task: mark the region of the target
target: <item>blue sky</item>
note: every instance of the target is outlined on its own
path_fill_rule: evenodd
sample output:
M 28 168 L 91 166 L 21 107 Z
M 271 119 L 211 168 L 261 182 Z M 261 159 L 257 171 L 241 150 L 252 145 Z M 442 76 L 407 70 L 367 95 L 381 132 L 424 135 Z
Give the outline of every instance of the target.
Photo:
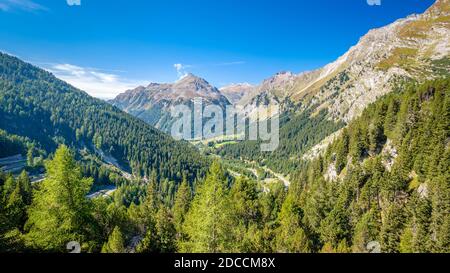
M 296 73 L 321 67 L 342 55 L 370 29 L 383 26 L 414 13 L 421 13 L 435 1 L 431 0 L 381 0 L 381 6 L 369 6 L 366 0 L 151 0 L 81 0 L 80 5 L 68 5 L 67 1 L 77 2 L 77 0 L 0 0 L 0 50 L 14 55 L 54 72 L 57 76 L 85 90 L 95 97 L 109 98 L 129 88 L 150 82 L 173 82 L 183 74 L 189 72 L 199 75 L 219 87 L 232 83 L 245 82 L 256 84 L 277 72 L 289 70 Z

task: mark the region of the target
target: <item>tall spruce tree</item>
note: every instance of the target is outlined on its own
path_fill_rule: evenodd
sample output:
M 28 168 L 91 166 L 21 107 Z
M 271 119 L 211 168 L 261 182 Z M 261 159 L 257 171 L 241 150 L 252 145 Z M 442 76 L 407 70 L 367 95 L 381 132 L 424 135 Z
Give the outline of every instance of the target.
M 176 231 L 175 227 L 173 223 L 173 217 L 169 209 L 162 205 L 161 205 L 156 216 L 156 224 L 155 231 L 156 229 L 157 248 L 159 252 L 164 253 L 172 253 L 177 250 L 176 241 Z

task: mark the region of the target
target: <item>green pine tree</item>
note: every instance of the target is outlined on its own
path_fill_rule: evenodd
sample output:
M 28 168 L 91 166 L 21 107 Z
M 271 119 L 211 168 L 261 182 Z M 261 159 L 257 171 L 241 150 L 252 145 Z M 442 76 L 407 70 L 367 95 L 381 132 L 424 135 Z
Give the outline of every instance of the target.
M 414 253 L 414 244 L 413 239 L 414 241 L 414 236 L 412 228 L 408 227 L 404 230 L 404 231 L 400 239 L 400 243 L 399 248 L 400 253 Z
M 185 218 L 190 206 L 192 196 L 191 189 L 187 180 L 185 176 L 183 181 L 178 190 L 176 195 L 174 204 L 173 209 L 173 213 L 174 223 L 177 233 L 177 238 L 182 241 L 185 239 L 185 235 L 183 233 L 182 229 L 185 219 Z
M 404 206 L 396 203 L 392 203 L 388 209 L 384 213 L 383 221 L 380 235 L 381 241 L 382 251 L 388 253 L 398 253 L 399 251 L 400 238 L 404 229 L 405 223 L 405 210 Z
M 353 253 L 367 253 L 367 244 L 373 241 L 377 241 L 380 227 L 378 213 L 375 209 L 373 209 L 366 213 L 365 213 L 356 225 L 353 237 Z
M 184 230 L 188 237 L 188 241 L 181 243 L 180 248 L 181 252 L 200 252 L 215 253 L 226 252 L 230 247 L 230 218 L 227 188 L 227 181 L 221 166 L 218 162 L 214 162 L 211 166 L 210 170 L 203 184 L 199 186 L 198 190 L 186 218 L 184 226 Z
M 280 212 L 278 221 L 279 225 L 276 232 L 276 248 L 277 252 L 286 253 L 307 253 L 311 252 L 311 243 L 308 237 L 305 232 L 301 223 L 302 221 L 303 211 L 299 206 L 294 195 L 293 194 L 289 194 L 286 199 Z
M 86 237 L 86 232 L 85 228 L 88 223 L 86 220 L 89 216 L 89 203 L 86 197 L 92 185 L 92 180 L 83 178 L 79 167 L 76 163 L 69 149 L 65 146 L 61 146 L 56 152 L 53 159 L 46 164 L 47 176 L 36 193 L 29 212 L 29 218 L 27 225 L 29 232 L 27 236 L 28 241 L 32 246 L 44 251 L 61 251 L 65 250 L 66 244 L 72 241 L 77 241 L 81 244 L 85 243 Z
M 102 253 L 124 253 L 126 252 L 125 243 L 122 233 L 118 227 L 115 227 L 113 231 L 109 237 L 108 242 L 104 245 L 102 249 Z
M 161 205 L 156 216 L 156 225 L 157 245 L 158 251 L 162 253 L 172 253 L 176 251 L 176 231 L 170 211 L 165 207 Z

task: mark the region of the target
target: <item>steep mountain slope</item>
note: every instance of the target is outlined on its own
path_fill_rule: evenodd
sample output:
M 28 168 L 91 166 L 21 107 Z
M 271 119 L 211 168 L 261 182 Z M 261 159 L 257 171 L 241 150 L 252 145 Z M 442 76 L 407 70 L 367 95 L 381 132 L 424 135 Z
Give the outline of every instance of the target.
M 354 47 L 342 57 L 321 69 L 296 75 L 289 72 L 280 73 L 265 81 L 258 87 L 255 97 L 244 99 L 245 112 L 250 113 L 260 104 L 279 104 L 283 112 L 280 133 L 280 148 L 270 154 L 260 152 L 256 142 L 249 141 L 221 147 L 218 152 L 223 156 L 262 162 L 276 171 L 288 174 L 299 168 L 306 153 L 310 159 L 327 148 L 331 141 L 343 131 L 335 133 L 361 114 L 365 108 L 382 96 L 398 89 L 404 88 L 405 83 L 449 76 L 450 66 L 450 15 L 450 0 L 439 0 L 422 15 L 414 15 L 383 28 L 371 31 Z
M 264 80 L 262 84 L 254 88 L 252 92 L 243 97 L 239 102 L 238 105 L 242 106 L 246 115 L 250 115 L 257 107 L 265 105 L 279 105 L 282 112 L 291 111 L 295 110 L 294 104 L 292 102 L 291 98 L 286 94 L 289 94 L 294 86 L 297 76 L 291 72 L 280 72 L 273 76 L 265 80 Z
M 293 86 L 296 79 L 296 75 L 291 72 L 286 72 L 282 72 L 278 73 L 271 77 L 265 80 L 258 86 L 254 88 L 254 92 L 250 93 L 246 96 L 241 99 L 240 104 L 242 105 L 246 105 L 258 102 L 258 98 L 262 94 L 266 92 L 270 94 L 275 97 L 282 97 L 286 95 Z
M 428 252 L 447 253 L 450 249 L 450 127 L 450 82 L 448 78 L 419 85 L 413 84 L 395 93 L 388 94 L 367 108 L 360 117 L 354 120 L 333 143 L 322 156 L 300 168 L 294 181 L 301 190 L 298 200 L 304 211 L 302 222 L 323 242 L 324 251 L 329 251 L 351 243 L 353 252 L 365 252 L 367 244 L 372 241 L 380 242 L 382 252 L 424 253 Z
M 193 178 L 208 165 L 205 158 L 199 155 L 195 149 L 186 143 L 176 142 L 170 137 L 160 132 L 141 121 L 100 100 L 91 97 L 85 93 L 56 78 L 50 73 L 8 55 L 0 53 L 0 129 L 9 134 L 27 138 L 49 153 L 53 153 L 59 144 L 67 144 L 76 150 L 103 158 L 106 162 L 118 165 L 124 170 L 132 172 L 139 176 L 149 176 L 153 170 L 158 176 L 180 181 L 184 172 Z
M 258 89 L 259 91 L 253 99 L 248 100 L 247 108 L 252 108 L 260 97 L 268 97 L 273 102 L 282 102 L 288 99 L 305 108 L 329 109 L 329 114 L 333 119 L 347 122 L 358 116 L 367 106 L 379 97 L 392 91 L 398 81 L 409 79 L 425 80 L 436 77 L 440 74 L 447 74 L 450 69 L 450 0 L 437 0 L 435 4 L 422 15 L 413 15 L 382 28 L 372 30 L 359 41 L 360 42 L 336 61 L 318 70 L 295 75 L 288 73 L 283 73 L 268 80 L 270 82 L 274 81 L 278 84 L 270 85 L 265 81 Z
M 182 104 L 191 106 L 194 99 L 199 98 L 203 99 L 203 105 L 217 105 L 223 108 L 230 104 L 227 98 L 221 94 L 219 90 L 211 85 L 206 81 L 192 74 L 190 74 L 173 84 L 161 84 L 153 83 L 146 87 L 139 87 L 119 95 L 113 100 L 110 103 L 156 127 L 166 132 L 170 132 L 172 122 L 171 113 L 171 107 Z

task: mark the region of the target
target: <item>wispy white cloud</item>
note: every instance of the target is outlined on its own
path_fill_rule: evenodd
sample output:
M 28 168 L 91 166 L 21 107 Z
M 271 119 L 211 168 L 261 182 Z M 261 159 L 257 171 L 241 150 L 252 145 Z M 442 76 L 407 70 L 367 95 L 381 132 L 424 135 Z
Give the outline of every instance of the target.
M 194 67 L 191 65 L 187 65 L 179 63 L 173 65 L 177 72 L 177 75 L 179 79 L 181 79 L 188 75 L 188 69 Z
M 225 62 L 214 64 L 217 66 L 226 66 L 241 65 L 246 64 L 246 62 L 244 61 L 235 61 L 233 62 Z
M 67 4 L 70 6 L 81 6 L 81 0 L 67 0 Z
M 16 10 L 21 10 L 30 12 L 47 11 L 48 11 L 48 8 L 35 2 L 31 0 L 0 0 L 0 11 L 8 12 Z
M 172 65 L 176 69 L 178 78 L 181 79 L 185 77 L 189 73 L 189 69 L 194 68 L 199 69 L 197 68 L 202 68 L 204 69 L 210 67 L 227 66 L 242 65 L 247 63 L 244 61 L 234 61 L 232 62 L 224 62 L 218 63 L 202 64 L 190 65 L 179 63 Z
M 127 90 L 135 88 L 141 85 L 147 85 L 149 82 L 126 79 L 116 74 L 102 70 L 93 68 L 82 67 L 70 64 L 52 64 L 47 70 L 53 73 L 57 77 L 86 92 L 92 96 L 103 99 L 110 99 Z

